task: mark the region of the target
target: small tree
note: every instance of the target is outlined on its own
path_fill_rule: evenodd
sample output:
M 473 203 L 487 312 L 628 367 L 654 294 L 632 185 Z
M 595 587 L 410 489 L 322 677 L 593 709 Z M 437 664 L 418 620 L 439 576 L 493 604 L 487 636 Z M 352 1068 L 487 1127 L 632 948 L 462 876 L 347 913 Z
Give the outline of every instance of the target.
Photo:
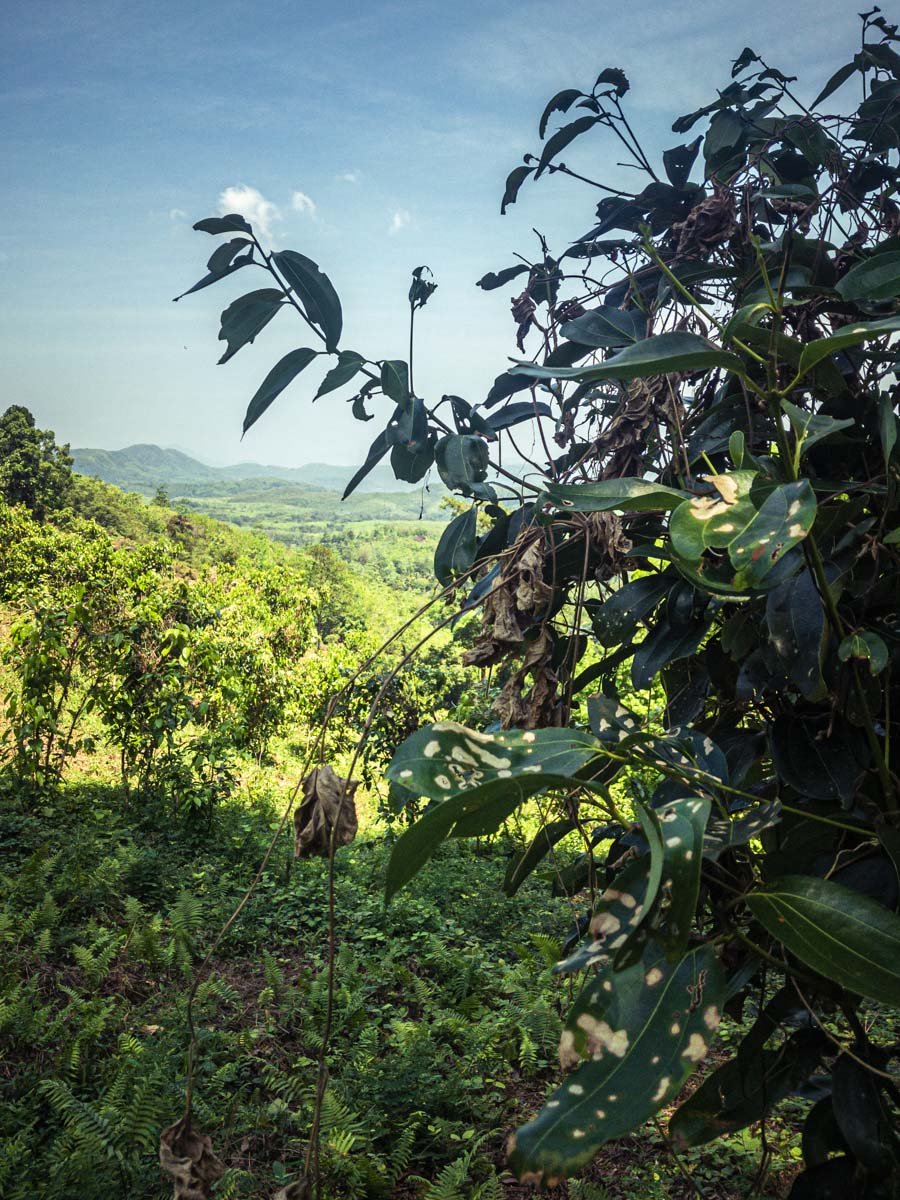
M 555 114 L 577 112 L 508 176 L 501 212 L 529 182 L 552 173 L 576 178 L 601 195 L 590 228 L 576 240 L 483 276 L 481 288 L 521 287 L 512 304 L 521 361 L 498 377 L 482 403 L 417 395 L 410 364 L 339 349 L 343 315 L 331 281 L 296 251 L 265 252 L 242 216 L 201 220 L 198 230 L 236 235 L 215 253 L 198 289 L 248 265 L 265 269 L 271 285 L 235 300 L 221 315 L 226 361 L 283 309 L 296 309 L 323 347 L 294 349 L 267 375 L 246 411 L 248 429 L 296 375 L 323 354 L 336 356 L 316 395 L 356 380 L 355 415 L 383 395 L 389 415 L 347 493 L 387 454 L 398 477 L 414 483 L 435 466 L 444 484 L 471 503 L 449 523 L 435 554 L 437 579 L 482 612 L 482 632 L 467 661 L 498 674 L 494 724 L 483 730 L 439 722 L 410 736 L 388 770 L 398 793 L 432 804 L 392 850 L 387 894 L 404 887 L 446 838 L 492 834 L 529 798 L 543 793 L 544 826 L 505 876 L 511 894 L 565 836 L 577 833 L 585 852 L 557 879 L 590 905 L 585 931 L 556 969 L 583 982 L 561 1035 L 560 1060 L 569 1077 L 510 1143 L 510 1162 L 521 1178 L 550 1184 L 586 1165 L 605 1142 L 629 1132 L 673 1102 L 708 1051 L 722 1017 L 756 1006 L 736 1055 L 713 1071 L 670 1118 L 671 1141 L 691 1148 L 764 1118 L 779 1101 L 817 1077 L 804 1129 L 805 1168 L 790 1196 L 894 1196 L 900 1183 L 894 1038 L 873 1014 L 900 1006 L 898 585 L 900 581 L 895 336 L 900 330 L 900 63 L 897 32 L 876 10 L 864 15 L 862 48 L 806 106 L 792 92 L 793 80 L 746 48 L 731 65 L 731 80 L 708 105 L 675 121 L 678 135 L 707 120 L 706 132 L 650 161 L 622 108 L 630 83 L 619 68 L 602 70 L 592 88 L 559 91 L 540 118 L 541 139 Z M 627 189 L 565 166 L 560 155 L 588 132 L 606 132 L 644 180 Z M 527 478 L 490 470 L 491 450 L 516 425 L 531 425 L 545 458 Z M 832 112 L 831 96 L 851 81 L 864 97 L 848 114 Z M 433 287 L 419 267 L 410 290 L 410 323 Z M 651 692 L 640 713 L 622 702 L 622 687 Z
M 24 505 L 41 521 L 48 512 L 64 507 L 72 481 L 72 461 L 68 445 L 58 446 L 51 431 L 37 429 L 33 415 L 24 406 L 12 405 L 0 418 L 0 495 L 10 505 Z

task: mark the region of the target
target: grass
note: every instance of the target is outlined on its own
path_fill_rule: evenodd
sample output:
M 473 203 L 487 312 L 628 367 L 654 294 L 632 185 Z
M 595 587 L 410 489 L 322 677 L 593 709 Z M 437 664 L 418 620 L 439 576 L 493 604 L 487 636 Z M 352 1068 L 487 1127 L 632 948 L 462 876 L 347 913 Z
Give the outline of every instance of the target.
M 249 883 L 276 818 L 274 798 L 258 786 L 252 798 L 222 806 L 211 829 L 174 827 L 157 811 L 126 810 L 114 788 L 83 783 L 67 787 L 51 807 L 29 814 L 7 793 L 0 810 L 0 939 L 4 944 L 0 1010 L 3 1161 L 0 1194 L 12 1200 L 126 1195 L 136 1200 L 166 1195 L 155 1160 L 158 1130 L 178 1117 L 183 1103 L 187 982 L 211 938 Z M 527 1194 L 502 1169 L 505 1136 L 533 1112 L 556 1078 L 555 1049 L 570 986 L 548 972 L 573 915 L 568 902 L 552 898 L 544 881 L 535 877 L 510 901 L 498 890 L 510 844 L 501 841 L 481 849 L 451 843 L 388 908 L 381 896 L 390 837 L 364 835 L 338 856 L 337 889 L 339 951 L 335 1033 L 330 1054 L 322 1162 L 328 1197 L 464 1197 L 475 1200 Z M 286 836 L 198 991 L 200 1055 L 196 1115 L 227 1169 L 217 1194 L 265 1198 L 300 1172 L 309 1124 L 319 1040 L 325 1008 L 326 864 L 320 860 L 293 861 Z M 570 1196 L 588 1199 L 693 1195 L 655 1129 L 607 1148 Z M 748 1131 L 690 1156 L 691 1169 L 717 1199 L 748 1194 L 762 1150 L 758 1131 Z M 772 1168 L 758 1195 L 780 1196 L 799 1153 L 796 1139 L 776 1124 L 769 1131 Z

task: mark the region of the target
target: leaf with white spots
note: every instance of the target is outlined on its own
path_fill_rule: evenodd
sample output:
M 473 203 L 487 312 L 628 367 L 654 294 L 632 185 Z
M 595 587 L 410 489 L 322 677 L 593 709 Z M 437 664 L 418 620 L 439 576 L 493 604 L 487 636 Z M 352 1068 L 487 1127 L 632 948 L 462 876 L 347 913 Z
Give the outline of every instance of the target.
M 724 977 L 712 948 L 703 945 L 672 965 L 656 947 L 648 947 L 641 961 L 619 972 L 605 970 L 589 981 L 569 1015 L 559 1051 L 564 1065 L 580 1064 L 534 1118 L 510 1140 L 509 1165 L 521 1177 L 548 1184 L 583 1168 L 606 1142 L 631 1132 L 671 1100 L 706 1054 L 718 1021 L 724 997 Z
M 704 834 L 710 812 L 710 799 L 692 797 L 674 801 L 657 811 L 664 844 L 663 877 L 657 910 L 653 923 L 655 934 L 671 956 L 678 956 L 687 945 L 698 899 L 703 852 Z
M 589 928 L 589 937 L 576 948 L 566 959 L 559 962 L 553 968 L 554 974 L 570 974 L 587 968 L 610 963 L 615 950 L 623 944 L 619 939 L 626 938 L 638 926 L 646 911 L 646 901 L 649 879 L 650 859 L 647 854 L 630 861 L 615 877 L 610 886 L 597 898 Z
M 828 1044 L 823 1034 L 816 1030 L 805 1029 L 796 1032 L 777 1049 L 747 1048 L 746 1053 L 742 1042 L 736 1057 L 715 1070 L 677 1111 L 670 1121 L 669 1132 L 677 1147 L 684 1148 L 703 1145 L 726 1133 L 737 1131 L 761 1119 L 780 1101 L 797 1089 L 816 1069 Z
M 786 553 L 808 535 L 816 516 L 816 499 L 809 482 L 804 479 L 772 488 L 753 472 L 739 471 L 709 477 L 719 496 L 696 497 L 683 503 L 672 513 L 669 526 L 670 544 L 676 566 L 683 567 L 691 582 L 713 592 L 725 589 L 752 590 L 768 586 L 767 576 Z M 730 570 L 726 567 L 722 558 L 722 551 L 727 552 Z
M 551 728 L 486 734 L 447 720 L 418 730 L 399 747 L 387 772 L 388 778 L 417 795 L 437 801 L 395 844 L 387 870 L 386 891 L 389 899 L 414 876 L 448 836 L 472 836 L 496 829 L 513 810 L 531 796 L 549 788 L 573 788 L 601 760 L 602 746 L 592 735 L 575 730 Z
M 703 845 L 703 856 L 711 861 L 716 861 L 721 854 L 738 846 L 745 845 L 754 838 L 758 838 L 763 831 L 779 823 L 781 819 L 781 803 L 777 800 L 753 805 L 748 811 L 732 820 L 722 819 L 714 819 L 708 823 Z

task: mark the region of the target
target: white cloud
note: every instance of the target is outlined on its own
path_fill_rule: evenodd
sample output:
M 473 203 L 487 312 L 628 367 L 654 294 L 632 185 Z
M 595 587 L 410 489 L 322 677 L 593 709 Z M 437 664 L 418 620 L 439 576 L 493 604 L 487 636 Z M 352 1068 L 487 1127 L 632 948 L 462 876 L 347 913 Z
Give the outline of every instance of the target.
M 351 184 L 357 184 L 360 180 L 360 173 L 354 170 L 350 170 L 339 174 L 334 177 L 337 182 L 343 182 Z
M 291 204 L 292 209 L 315 220 L 317 211 L 317 207 L 313 200 L 306 194 L 301 191 L 294 191 L 292 195 Z
M 268 200 L 255 188 L 246 185 L 227 187 L 219 197 L 218 206 L 220 214 L 238 213 L 244 216 L 254 227 L 257 234 L 267 241 L 273 241 L 272 223 L 283 220 L 279 207 Z
M 396 234 L 409 225 L 411 221 L 411 214 L 406 209 L 398 209 L 393 213 L 388 232 L 392 235 Z
M 187 214 L 185 211 L 178 208 L 172 208 L 169 213 L 169 218 L 174 221 L 187 219 Z

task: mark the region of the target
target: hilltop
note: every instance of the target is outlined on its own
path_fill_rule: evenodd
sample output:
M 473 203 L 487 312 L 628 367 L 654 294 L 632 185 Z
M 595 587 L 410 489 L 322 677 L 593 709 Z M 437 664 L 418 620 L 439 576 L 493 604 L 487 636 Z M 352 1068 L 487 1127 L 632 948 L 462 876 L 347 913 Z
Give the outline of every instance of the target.
M 208 465 L 178 449 L 151 444 L 135 444 L 119 450 L 108 450 L 97 448 L 76 448 L 71 450 L 76 473 L 97 478 L 124 489 L 152 493 L 159 485 L 179 494 L 197 494 L 195 489 L 247 480 L 275 480 L 292 484 L 296 487 L 341 494 L 356 469 L 353 465 L 311 463 L 296 468 L 254 463 L 242 463 L 221 467 Z M 387 464 L 375 468 L 359 486 L 358 491 L 367 493 L 396 492 L 410 494 L 413 489 L 397 481 Z

